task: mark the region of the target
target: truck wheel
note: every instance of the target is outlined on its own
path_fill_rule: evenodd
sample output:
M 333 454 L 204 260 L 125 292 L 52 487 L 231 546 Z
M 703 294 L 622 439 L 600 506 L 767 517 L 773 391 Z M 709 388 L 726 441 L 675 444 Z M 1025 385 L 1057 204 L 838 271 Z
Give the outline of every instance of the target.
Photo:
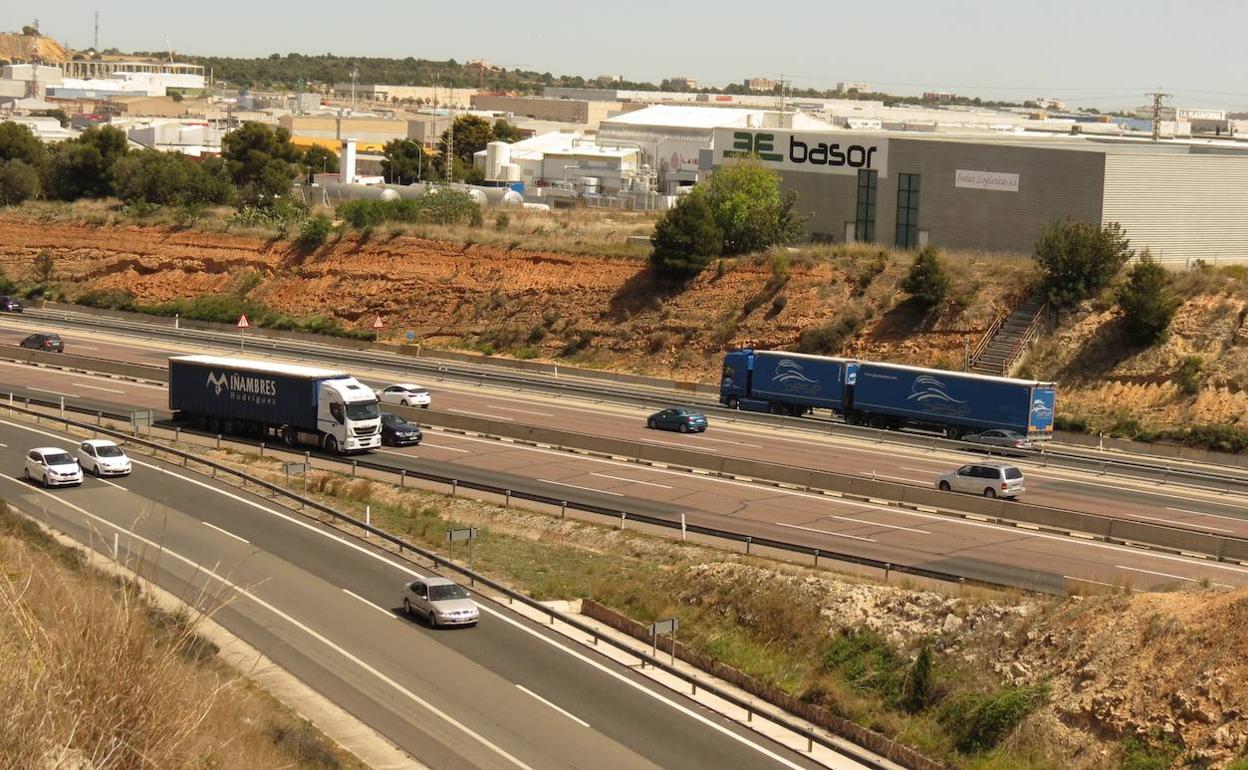
M 336 438 L 332 436 L 327 436 L 324 443 L 326 451 L 333 454 L 338 454 L 340 450 Z
M 956 427 L 950 426 L 945 429 L 946 438 L 953 440 L 961 440 L 964 434 L 962 430 Z
M 282 430 L 281 436 L 284 443 L 288 446 L 294 446 L 296 442 L 296 431 L 289 426 L 285 426 Z

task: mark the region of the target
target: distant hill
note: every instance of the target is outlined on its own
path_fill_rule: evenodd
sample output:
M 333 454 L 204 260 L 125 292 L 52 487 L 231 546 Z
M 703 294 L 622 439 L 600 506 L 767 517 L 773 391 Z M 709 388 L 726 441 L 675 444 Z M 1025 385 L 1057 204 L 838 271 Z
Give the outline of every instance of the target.
M 58 64 L 68 61 L 72 58 L 72 53 L 52 38 L 44 36 L 15 33 L 0 33 L 0 60 L 16 63 L 37 63 Z

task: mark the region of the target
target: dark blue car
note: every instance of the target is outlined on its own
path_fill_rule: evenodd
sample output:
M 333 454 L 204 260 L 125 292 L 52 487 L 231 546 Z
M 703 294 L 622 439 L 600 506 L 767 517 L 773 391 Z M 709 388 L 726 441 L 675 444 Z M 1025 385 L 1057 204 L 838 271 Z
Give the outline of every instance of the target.
M 408 422 L 393 413 L 381 412 L 382 443 L 387 446 L 393 446 L 397 447 L 419 445 L 424 435 L 419 427 Z
M 668 408 L 650 416 L 647 420 L 647 427 L 653 429 L 673 430 L 684 433 L 705 431 L 708 425 L 707 418 L 703 415 L 687 408 Z

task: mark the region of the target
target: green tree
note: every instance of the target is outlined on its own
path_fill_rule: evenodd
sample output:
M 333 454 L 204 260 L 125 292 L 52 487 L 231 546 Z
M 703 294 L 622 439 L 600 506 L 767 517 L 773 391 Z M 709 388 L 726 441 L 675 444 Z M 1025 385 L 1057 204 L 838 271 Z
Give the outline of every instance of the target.
M 1053 223 L 1044 230 L 1036 243 L 1034 257 L 1043 272 L 1045 290 L 1049 301 L 1059 308 L 1068 307 L 1106 288 L 1118 272 L 1134 255 L 1124 231 L 1118 223 L 1109 223 L 1101 227 L 1088 223 L 1066 220 Z
M 666 278 L 687 279 L 697 275 L 722 252 L 724 237 L 717 223 L 706 193 L 701 189 L 696 189 L 681 200 L 658 221 L 652 238 L 653 248 L 650 259 L 652 265 L 658 274 Z
M 925 643 L 907 671 L 903 680 L 900 703 L 906 711 L 913 714 L 921 711 L 931 703 L 935 689 L 933 679 L 931 646 Z
M 106 168 L 110 168 L 117 159 L 126 155 L 129 149 L 128 139 L 124 131 L 112 126 L 92 126 L 83 131 L 78 138 L 79 142 L 98 150 L 104 162 Z
M 274 129 L 261 123 L 248 122 L 238 129 L 227 133 L 222 140 L 222 156 L 226 162 L 243 202 L 252 203 L 259 202 L 268 203 L 275 197 L 288 195 L 296 174 L 295 165 L 301 158 L 300 150 L 291 143 L 289 132 L 283 128 Z
M 494 123 L 492 128 L 493 136 L 493 140 L 513 143 L 522 139 L 523 137 L 520 129 L 502 118 L 498 118 Z
M 908 274 L 901 283 L 901 288 L 912 296 L 918 302 L 929 309 L 944 303 L 950 287 L 950 278 L 942 263 L 935 247 L 928 245 L 919 251 Z
M 324 173 L 336 173 L 339 169 L 338 154 L 320 145 L 313 145 L 306 150 L 303 156 L 302 163 L 307 172 L 307 179 L 310 184 L 313 174 Z
M 797 196 L 793 193 L 781 194 L 778 174 L 751 159 L 718 168 L 712 175 L 707 187 L 707 200 L 723 238 L 722 253 L 737 254 L 758 251 L 775 244 L 791 241 L 800 235 L 802 222 L 792 213 Z
M 63 141 L 55 147 L 45 169 L 44 189 L 53 197 L 65 200 L 74 200 L 80 198 L 99 198 L 109 196 L 113 191 L 112 166 L 119 159 L 125 156 L 128 150 L 128 141 L 124 132 L 112 126 L 87 128 L 77 139 Z
M 418 142 L 408 139 L 395 139 L 385 144 L 383 148 L 384 159 L 381 164 L 383 175 L 388 181 L 397 184 L 406 184 L 428 178 L 434 170 L 431 159 Z
M 187 166 L 181 155 L 149 149 L 119 159 L 113 166 L 112 171 L 115 195 L 129 204 L 140 201 L 163 205 L 181 201 L 188 187 L 189 177 Z
M 182 202 L 187 205 L 218 205 L 231 203 L 236 193 L 226 161 L 219 157 L 210 157 L 198 163 L 189 162 L 187 187 Z
M 44 143 L 37 138 L 27 126 L 8 121 L 0 122 L 0 161 L 15 160 L 20 160 L 30 166 L 37 168 L 43 165 L 46 158 L 46 149 Z
M 32 167 L 20 159 L 0 162 L 0 205 L 6 206 L 19 204 L 26 200 L 36 197 L 40 191 L 40 180 L 39 173 Z
M 1146 250 L 1129 272 L 1127 282 L 1119 287 L 1116 292 L 1117 303 L 1123 314 L 1124 327 L 1129 339 L 1136 344 L 1151 345 L 1163 339 L 1181 301 L 1170 289 L 1170 275 Z
M 455 166 L 455 178 L 463 178 L 467 171 L 473 167 L 473 157 L 475 153 L 484 150 L 487 144 L 494 139 L 492 125 L 483 118 L 473 115 L 466 115 L 455 118 L 454 123 L 453 149 L 454 155 L 461 165 Z M 438 145 L 440 166 L 444 175 L 450 130 L 443 133 Z

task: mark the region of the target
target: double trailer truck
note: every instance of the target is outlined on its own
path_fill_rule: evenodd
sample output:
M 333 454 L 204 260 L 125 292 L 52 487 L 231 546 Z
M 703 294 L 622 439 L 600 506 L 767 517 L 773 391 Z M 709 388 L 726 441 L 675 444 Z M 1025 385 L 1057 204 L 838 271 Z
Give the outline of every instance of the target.
M 843 416 L 847 422 L 881 428 L 914 427 L 942 431 L 950 438 L 960 438 L 967 433 L 992 429 L 1009 429 L 1034 439 L 1047 439 L 1052 437 L 1056 387 L 1051 383 L 909 366 L 784 352 L 742 349 L 726 354 L 720 388 L 720 402 L 728 407 L 798 416 L 823 407 Z
M 188 422 L 198 429 L 227 434 L 243 434 L 274 438 L 289 445 L 302 444 L 315 445 L 330 452 L 343 454 L 368 451 L 381 446 L 380 408 L 375 393 L 346 372 L 239 358 L 194 355 L 169 358 L 169 405 L 176 419 Z

